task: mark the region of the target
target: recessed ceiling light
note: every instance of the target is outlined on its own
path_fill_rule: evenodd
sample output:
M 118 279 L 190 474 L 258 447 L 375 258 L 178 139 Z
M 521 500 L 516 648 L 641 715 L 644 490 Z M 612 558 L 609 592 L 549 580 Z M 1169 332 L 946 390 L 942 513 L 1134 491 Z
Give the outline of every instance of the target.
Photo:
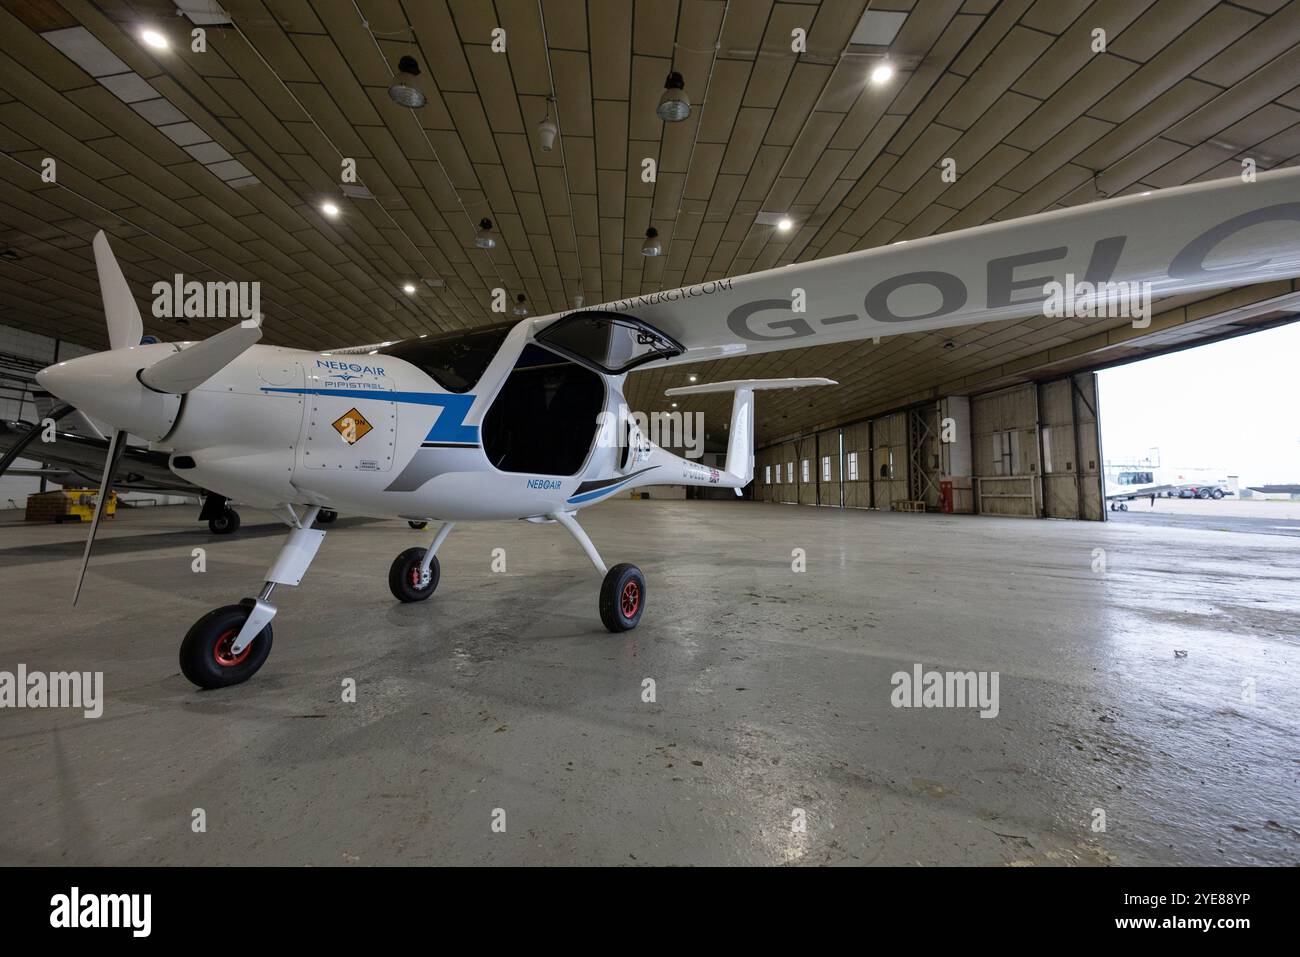
M 696 382 L 698 377 L 694 374 L 688 375 L 688 381 L 692 383 Z
M 322 204 L 320 208 L 323 213 L 330 217 L 337 217 L 340 211 L 338 206 L 336 204 L 327 201 Z
M 146 29 L 141 34 L 141 39 L 149 46 L 155 49 L 164 50 L 169 47 L 169 43 L 166 37 L 157 31 L 152 29 Z
M 414 284 L 410 283 L 406 283 L 403 287 L 403 291 L 408 294 L 413 294 L 416 292 L 416 288 Z
M 475 236 L 475 244 L 478 248 L 487 249 L 492 249 L 497 245 L 495 236 L 492 231 L 493 226 L 491 219 L 485 218 L 479 222 L 479 229 Z
M 777 229 L 782 232 L 788 232 L 793 226 L 793 221 L 788 217 L 783 217 L 777 224 Z
M 894 74 L 894 70 L 891 64 L 886 61 L 877 65 L 870 73 L 870 80 L 875 85 L 882 85 L 890 80 Z
M 676 408 L 678 407 L 678 403 L 676 402 L 672 402 L 671 405 L 672 408 Z

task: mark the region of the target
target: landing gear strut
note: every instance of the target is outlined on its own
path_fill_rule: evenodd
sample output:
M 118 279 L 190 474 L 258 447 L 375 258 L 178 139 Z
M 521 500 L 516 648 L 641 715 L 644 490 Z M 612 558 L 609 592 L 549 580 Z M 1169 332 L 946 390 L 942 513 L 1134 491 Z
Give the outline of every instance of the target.
M 592 542 L 575 519 L 573 513 L 560 511 L 549 516 L 568 530 L 578 542 L 603 578 L 599 602 L 601 621 L 610 632 L 617 633 L 634 629 L 639 622 L 646 606 L 646 584 L 641 570 L 633 564 L 621 563 L 607 570 Z
M 286 541 L 268 572 L 258 598 L 246 598 L 240 604 L 220 607 L 206 614 L 192 626 L 181 645 L 179 659 L 182 672 L 192 683 L 206 690 L 245 682 L 259 670 L 269 655 L 272 643 L 271 621 L 278 610 L 269 600 L 277 585 L 297 585 L 306 573 L 326 533 L 311 527 L 321 509 L 310 505 L 302 516 L 291 506 L 286 506 L 290 531 Z
M 389 577 L 390 592 L 403 603 L 422 601 L 430 597 L 437 588 L 440 577 L 440 565 L 435 555 L 454 527 L 454 523 L 447 522 L 442 525 L 428 549 L 417 547 L 405 550 L 395 558 L 390 568 Z

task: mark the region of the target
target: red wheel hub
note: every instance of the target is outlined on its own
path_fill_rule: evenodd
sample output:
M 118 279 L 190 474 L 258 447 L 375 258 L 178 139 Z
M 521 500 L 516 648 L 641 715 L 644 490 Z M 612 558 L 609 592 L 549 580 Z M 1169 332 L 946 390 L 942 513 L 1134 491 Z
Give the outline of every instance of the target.
M 238 634 L 239 629 L 231 629 L 219 636 L 213 647 L 214 660 L 222 667 L 231 667 L 239 664 L 250 654 L 253 642 L 249 642 L 239 654 L 232 653 L 232 646 Z
M 630 619 L 634 617 L 640 606 L 641 598 L 641 590 L 636 580 L 629 580 L 624 584 L 620 597 L 620 610 L 624 618 Z

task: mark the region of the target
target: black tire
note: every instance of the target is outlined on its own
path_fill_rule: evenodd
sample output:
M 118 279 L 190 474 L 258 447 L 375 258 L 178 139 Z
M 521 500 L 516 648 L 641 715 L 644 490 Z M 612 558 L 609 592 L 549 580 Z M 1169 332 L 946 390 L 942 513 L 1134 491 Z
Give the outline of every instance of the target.
M 1217 488 L 1212 491 L 1211 496 L 1214 500 L 1219 500 L 1223 498 L 1225 494 L 1223 490 Z
M 1203 500 L 1206 500 L 1210 498 L 1211 494 L 1210 490 L 1206 489 L 1200 489 L 1197 494 L 1197 497 Z
M 230 655 L 229 649 L 251 611 L 251 606 L 239 604 L 220 607 L 209 612 L 196 621 L 182 641 L 179 654 L 180 668 L 185 677 L 199 688 L 212 689 L 241 683 L 252 677 L 263 665 L 270 653 L 273 639 L 272 626 L 268 623 L 238 656 Z
M 422 601 L 428 599 L 437 588 L 440 578 L 440 564 L 436 556 L 432 561 L 428 582 L 420 583 L 420 567 L 427 549 L 416 547 L 404 551 L 395 558 L 390 568 L 389 577 L 389 584 L 392 594 L 400 601 L 407 603 Z
M 240 526 L 241 522 L 239 513 L 233 509 L 226 508 L 218 515 L 210 519 L 208 523 L 210 531 L 214 534 L 220 535 L 233 534 Z
M 599 604 L 601 619 L 608 631 L 616 633 L 632 630 L 637 626 L 645 609 L 647 596 L 645 580 L 638 566 L 623 562 L 609 569 L 602 583 Z
M 1127 511 L 1128 507 L 1127 503 L 1120 503 L 1119 508 L 1122 511 Z
M 332 523 L 338 518 L 338 513 L 331 509 L 321 508 L 317 515 L 316 524 L 323 525 Z
M 407 525 L 414 530 L 422 530 L 427 528 L 428 522 L 426 521 L 418 521 L 410 520 Z

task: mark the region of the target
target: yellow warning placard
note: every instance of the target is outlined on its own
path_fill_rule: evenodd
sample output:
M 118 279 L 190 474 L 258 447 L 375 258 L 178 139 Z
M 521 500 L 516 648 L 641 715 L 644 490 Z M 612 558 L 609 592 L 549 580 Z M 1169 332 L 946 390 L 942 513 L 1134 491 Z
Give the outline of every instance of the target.
M 363 438 L 373 427 L 355 407 L 345 413 L 332 423 L 333 427 L 337 430 L 345 442 L 351 445 Z

